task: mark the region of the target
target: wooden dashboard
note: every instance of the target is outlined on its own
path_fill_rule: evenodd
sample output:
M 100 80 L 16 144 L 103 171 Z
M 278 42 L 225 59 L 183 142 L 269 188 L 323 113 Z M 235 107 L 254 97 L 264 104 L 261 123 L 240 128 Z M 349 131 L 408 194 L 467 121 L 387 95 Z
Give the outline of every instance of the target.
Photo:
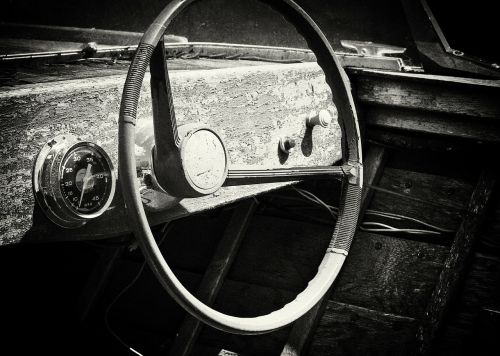
M 341 130 L 336 121 L 325 128 L 306 129 L 305 120 L 312 113 L 324 109 L 334 112 L 330 90 L 319 67 L 314 63 L 243 65 L 219 68 L 221 62 L 206 60 L 207 68 L 187 71 L 172 71 L 171 76 L 176 111 L 179 124 L 200 123 L 215 129 L 224 140 L 230 159 L 229 168 L 285 167 L 335 164 L 341 157 Z M 95 239 L 128 233 L 119 186 L 112 205 L 102 216 L 88 222 L 84 227 L 72 230 L 60 228 L 48 220 L 35 202 L 32 189 L 32 169 L 37 155 L 43 145 L 55 136 L 69 134 L 100 145 L 109 155 L 117 172 L 117 122 L 121 93 L 125 77 L 125 67 L 117 74 L 74 79 L 75 74 L 68 71 L 56 80 L 0 88 L 0 119 L 2 130 L 1 141 L 0 185 L 2 200 L 0 207 L 0 244 L 9 244 L 27 241 L 43 241 L 65 239 Z M 279 187 L 289 183 L 268 183 L 241 187 L 226 187 L 209 196 L 193 199 L 184 199 L 175 208 L 149 213 L 151 225 L 189 214 L 198 212 Z M 139 168 L 138 179 L 149 170 L 150 153 L 154 142 L 152 126 L 152 111 L 149 89 L 149 77 L 145 78 L 140 99 L 136 143 L 136 155 Z M 297 145 L 294 152 L 286 156 L 280 154 L 278 146 L 280 137 L 293 136 Z

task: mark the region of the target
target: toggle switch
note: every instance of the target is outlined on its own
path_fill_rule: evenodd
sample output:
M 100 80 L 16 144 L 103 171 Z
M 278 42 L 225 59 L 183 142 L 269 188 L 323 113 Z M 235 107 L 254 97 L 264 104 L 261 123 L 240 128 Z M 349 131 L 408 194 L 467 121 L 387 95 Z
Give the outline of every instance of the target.
M 319 113 L 315 115 L 313 111 L 306 120 L 306 125 L 311 128 L 318 125 L 324 128 L 328 127 L 331 122 L 333 118 L 331 114 L 328 110 L 322 109 Z M 336 114 L 336 109 L 335 112 Z

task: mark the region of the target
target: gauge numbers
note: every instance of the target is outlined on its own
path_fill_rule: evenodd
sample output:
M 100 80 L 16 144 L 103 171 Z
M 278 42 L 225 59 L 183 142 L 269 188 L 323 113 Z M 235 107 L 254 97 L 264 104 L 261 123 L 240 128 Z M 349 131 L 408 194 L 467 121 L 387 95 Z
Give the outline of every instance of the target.
M 67 206 L 79 213 L 88 214 L 98 211 L 108 200 L 110 193 L 110 188 L 111 170 L 106 160 L 98 150 L 91 146 L 84 145 L 73 149 L 67 154 L 62 163 L 61 168 L 60 186 L 63 198 Z
M 47 217 L 55 223 L 66 228 L 76 228 L 85 224 L 91 219 L 98 217 L 106 211 L 112 202 L 116 185 L 115 176 L 111 160 L 103 149 L 94 143 L 82 141 L 71 135 L 62 135 L 54 138 L 42 148 L 37 158 L 33 172 L 33 187 L 36 199 Z

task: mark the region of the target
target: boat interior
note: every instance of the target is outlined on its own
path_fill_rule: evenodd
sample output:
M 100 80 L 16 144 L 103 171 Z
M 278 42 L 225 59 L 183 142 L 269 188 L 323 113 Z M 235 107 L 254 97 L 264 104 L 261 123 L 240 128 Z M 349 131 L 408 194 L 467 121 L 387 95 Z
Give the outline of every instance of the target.
M 338 1 L 294 0 L 90 0 L 60 1 L 8 0 L 0 14 L 0 321 L 0 354 L 107 355 L 497 355 L 500 351 L 500 208 L 499 172 L 500 140 L 500 56 L 495 45 L 496 15 L 487 1 L 479 0 L 472 7 L 449 1 L 419 0 Z

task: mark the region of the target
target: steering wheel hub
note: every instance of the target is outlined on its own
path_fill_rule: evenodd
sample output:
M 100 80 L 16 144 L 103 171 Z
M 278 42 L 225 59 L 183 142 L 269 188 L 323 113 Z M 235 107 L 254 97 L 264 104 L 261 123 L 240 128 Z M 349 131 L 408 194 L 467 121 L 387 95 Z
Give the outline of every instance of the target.
M 228 171 L 228 156 L 224 145 L 221 139 L 213 130 L 206 128 L 199 128 L 190 131 L 182 140 L 180 150 L 185 176 L 189 183 L 197 190 L 206 194 L 212 193 L 220 188 L 226 179 Z
M 195 0 L 172 0 L 144 33 L 128 73 L 123 92 L 119 121 L 119 158 L 120 180 L 131 226 L 148 263 L 165 289 L 181 306 L 198 319 L 220 330 L 241 334 L 260 334 L 283 327 L 296 320 L 317 304 L 334 282 L 347 255 L 355 233 L 360 206 L 363 173 L 360 135 L 356 112 L 348 79 L 326 38 L 311 18 L 293 0 L 259 0 L 269 5 L 291 23 L 304 38 L 315 55 L 331 90 L 333 103 L 338 110 L 338 122 L 342 130 L 342 166 L 270 168 L 260 167 L 252 171 L 232 171 L 233 178 L 240 175 L 259 180 L 267 177 L 293 180 L 326 176 L 343 180 L 338 217 L 329 246 L 315 276 L 304 290 L 291 302 L 270 314 L 249 318 L 244 318 L 228 315 L 215 310 L 195 297 L 182 285 L 164 259 L 149 226 L 140 195 L 136 188 L 137 180 L 135 156 L 135 124 L 138 104 L 143 79 L 148 65 L 151 73 L 151 91 L 155 136 L 155 146 L 153 154 L 154 172 L 160 187 L 175 197 L 181 198 L 202 196 L 214 192 L 231 179 L 228 173 L 228 155 L 221 139 L 211 128 L 177 127 L 163 39 L 166 28 L 179 13 Z

